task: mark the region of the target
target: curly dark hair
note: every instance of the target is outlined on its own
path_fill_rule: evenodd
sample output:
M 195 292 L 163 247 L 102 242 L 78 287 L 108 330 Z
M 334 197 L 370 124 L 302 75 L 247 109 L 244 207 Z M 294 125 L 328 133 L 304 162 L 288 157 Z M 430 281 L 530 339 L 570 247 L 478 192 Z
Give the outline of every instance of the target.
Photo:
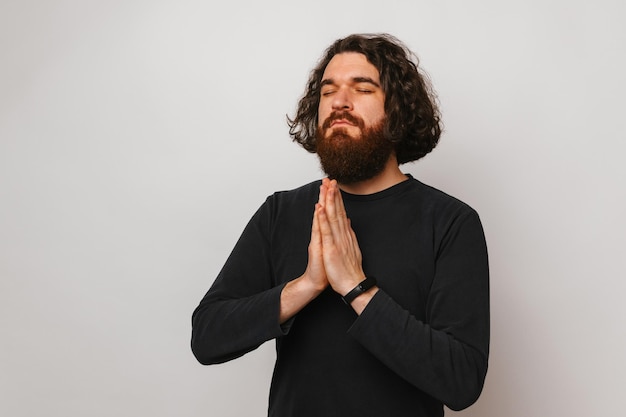
M 322 78 L 327 65 L 336 54 L 348 52 L 356 52 L 365 55 L 368 61 L 378 69 L 382 88 L 385 93 L 385 111 L 386 115 L 385 136 L 395 145 L 395 154 L 399 164 L 418 160 L 434 149 L 438 142 L 442 129 L 441 119 L 436 96 L 426 74 L 418 68 L 419 59 L 401 42 L 390 34 L 354 34 L 336 41 L 326 50 L 324 56 L 310 74 L 307 88 L 303 97 L 299 101 L 296 115 L 294 119 L 288 117 L 289 133 L 294 140 L 310 152 L 316 152 L 316 133 L 318 125 L 318 111 Z

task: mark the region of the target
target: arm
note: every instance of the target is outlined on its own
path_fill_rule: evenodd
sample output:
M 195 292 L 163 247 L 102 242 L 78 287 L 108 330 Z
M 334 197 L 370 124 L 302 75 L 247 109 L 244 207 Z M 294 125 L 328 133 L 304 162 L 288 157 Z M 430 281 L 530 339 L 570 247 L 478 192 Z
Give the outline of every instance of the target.
M 311 237 L 308 249 L 308 263 L 304 274 L 298 278 L 286 284 L 281 293 L 280 304 L 280 312 L 279 319 L 281 325 L 291 318 L 306 305 L 314 299 L 328 286 L 328 282 L 323 262 L 322 253 L 322 242 L 318 216 L 314 214 L 311 231 Z M 318 206 L 324 197 L 323 190 L 323 185 L 320 189 L 320 195 L 318 201 Z
M 236 358 L 254 349 L 264 342 L 284 334 L 278 323 L 280 293 L 284 284 L 276 284 L 272 271 L 270 247 L 271 213 L 271 200 L 269 199 L 258 210 L 247 225 L 215 281 L 195 310 L 192 317 L 192 334 L 191 347 L 196 358 L 203 364 L 219 363 Z
M 349 331 L 351 335 L 392 370 L 425 392 L 440 400 L 453 410 L 463 409 L 475 402 L 481 392 L 487 371 L 489 344 L 489 292 L 487 254 L 482 229 L 477 215 L 473 213 L 458 220 L 448 233 L 436 260 L 436 272 L 427 303 L 427 321 L 418 320 L 394 301 L 382 290 L 372 299 Z
M 321 257 L 321 242 L 318 228 L 314 219 L 308 251 L 308 264 L 303 275 L 285 284 L 276 284 L 281 280 L 274 277 L 275 267 L 272 261 L 272 223 L 276 221 L 273 216 L 275 200 L 270 198 L 257 212 L 249 222 L 219 275 L 193 314 L 192 323 L 192 350 L 197 359 L 204 364 L 220 363 L 236 358 L 254 349 L 267 340 L 285 335 L 290 327 L 287 321 L 323 291 L 328 285 Z
M 355 299 L 351 304 L 359 316 L 348 333 L 392 370 L 417 387 L 456 410 L 467 407 L 476 400 L 482 389 L 487 367 L 489 328 L 488 272 L 486 247 L 481 225 L 477 215 L 472 211 L 462 215 L 452 223 L 441 243 L 435 261 L 435 277 L 428 297 L 426 321 L 421 321 L 402 308 L 382 290 L 375 287 Z M 334 290 L 343 295 L 363 279 L 357 240 L 344 237 L 353 234 L 348 221 L 343 219 L 341 199 L 338 193 L 332 201 L 327 200 L 324 209 L 319 211 L 324 247 L 324 259 L 329 281 Z

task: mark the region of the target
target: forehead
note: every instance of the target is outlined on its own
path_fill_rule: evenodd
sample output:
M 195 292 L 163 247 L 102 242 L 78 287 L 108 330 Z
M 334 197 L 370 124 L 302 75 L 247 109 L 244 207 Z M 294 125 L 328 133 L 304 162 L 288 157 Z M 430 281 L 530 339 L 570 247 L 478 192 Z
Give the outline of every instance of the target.
M 322 80 L 331 80 L 336 82 L 365 77 L 370 78 L 379 83 L 379 73 L 376 67 L 368 61 L 365 55 L 357 52 L 346 52 L 335 55 L 329 62 L 325 69 Z

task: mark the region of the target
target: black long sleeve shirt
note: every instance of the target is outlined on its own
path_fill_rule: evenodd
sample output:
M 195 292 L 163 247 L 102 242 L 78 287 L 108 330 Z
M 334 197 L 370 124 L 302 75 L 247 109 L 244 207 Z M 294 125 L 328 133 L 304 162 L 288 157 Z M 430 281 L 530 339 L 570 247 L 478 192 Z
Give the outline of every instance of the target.
M 489 284 L 487 250 L 482 227 L 477 213 L 466 204 L 412 178 L 371 196 L 342 193 L 347 213 L 359 243 L 366 275 L 375 277 L 380 288 L 360 316 L 343 303 L 339 295 L 328 288 L 285 325 L 279 326 L 280 293 L 287 282 L 303 274 L 306 268 L 313 210 L 319 194 L 319 180 L 292 191 L 276 193 L 268 198 L 251 219 L 217 278 L 193 314 L 192 350 L 202 364 L 220 363 L 244 355 L 269 339 L 276 339 L 277 358 L 269 397 L 269 415 L 278 417 L 337 416 L 443 416 L 443 404 L 454 410 L 466 408 L 477 399 L 482 389 L 487 369 L 489 342 Z

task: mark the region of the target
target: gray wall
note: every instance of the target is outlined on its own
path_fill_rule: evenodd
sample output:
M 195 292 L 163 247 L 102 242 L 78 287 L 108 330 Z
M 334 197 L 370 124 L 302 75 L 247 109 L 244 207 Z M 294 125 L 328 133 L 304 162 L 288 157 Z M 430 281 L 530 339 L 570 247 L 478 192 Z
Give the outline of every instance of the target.
M 405 171 L 466 201 L 480 212 L 488 238 L 492 273 L 492 353 L 485 391 L 477 404 L 459 415 L 495 417 L 620 415 L 619 400 L 626 389 L 625 275 L 626 221 L 624 98 L 626 91 L 626 33 L 623 22 L 626 9 L 622 1 L 372 1 L 262 2 L 154 1 L 1 1 L 0 5 L 0 414 L 4 416 L 264 416 L 273 356 L 273 342 L 234 362 L 212 367 L 197 365 L 189 349 L 191 312 L 213 280 L 250 216 L 270 192 L 298 186 L 321 176 L 316 159 L 289 141 L 284 114 L 292 114 L 311 68 L 330 41 L 353 32 L 392 32 L 417 52 L 439 91 L 446 129 L 440 146 L 424 160 L 404 167 Z

